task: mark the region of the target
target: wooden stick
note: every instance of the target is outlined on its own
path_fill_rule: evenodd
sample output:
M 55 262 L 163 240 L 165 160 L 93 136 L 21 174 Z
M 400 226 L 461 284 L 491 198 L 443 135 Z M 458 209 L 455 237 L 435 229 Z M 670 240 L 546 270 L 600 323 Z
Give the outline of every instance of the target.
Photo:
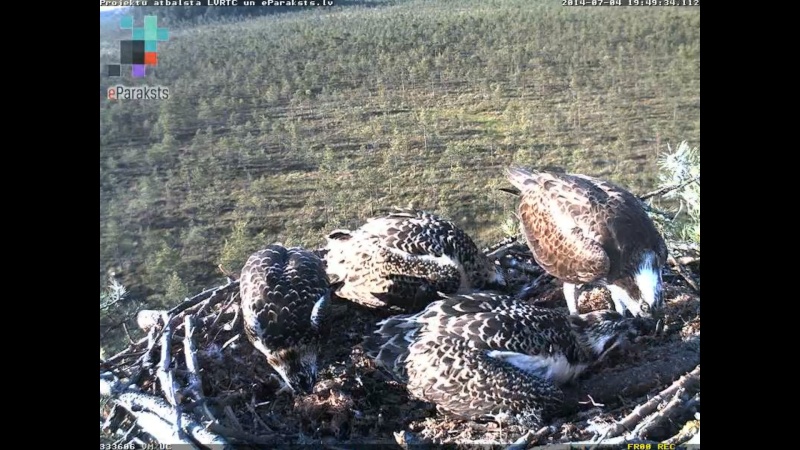
M 216 421 L 216 419 L 209 409 L 207 403 L 206 399 L 203 394 L 202 380 L 199 374 L 199 366 L 196 355 L 196 348 L 193 339 L 194 329 L 192 316 L 187 315 L 184 320 L 184 354 L 188 373 L 189 383 L 186 390 L 191 393 L 197 403 L 201 405 L 203 412 L 208 420 Z
M 690 184 L 695 182 L 699 182 L 700 177 L 699 175 L 681 183 L 677 184 L 663 187 L 654 191 L 650 192 L 639 197 L 639 199 L 643 201 L 656 196 L 660 196 L 672 191 L 680 189 Z
M 607 439 L 619 436 L 626 430 L 633 430 L 636 425 L 645 417 L 654 411 L 657 407 L 664 399 L 673 395 L 679 390 L 686 387 L 700 378 L 700 364 L 694 370 L 678 379 L 669 387 L 665 389 L 645 403 L 636 407 L 631 413 L 622 420 L 612 425 L 597 443 L 603 442 Z
M 179 389 L 174 377 L 174 370 L 171 364 L 171 345 L 173 329 L 171 316 L 164 312 L 162 318 L 164 325 L 162 337 L 160 366 L 157 371 L 157 377 L 160 383 L 162 392 L 167 401 L 173 406 L 175 418 L 174 425 L 178 434 L 182 433 L 182 426 L 181 422 L 182 418 L 180 402 L 178 395 Z
M 169 316 L 174 316 L 199 303 L 206 300 L 219 299 L 225 294 L 239 288 L 239 282 L 230 280 L 224 285 L 218 286 L 214 288 L 208 289 L 190 298 L 188 298 L 168 311 Z
M 129 411 L 138 419 L 138 413 L 142 411 L 148 411 L 154 414 L 164 422 L 170 425 L 170 436 L 177 435 L 175 432 L 175 425 L 173 421 L 175 417 L 175 409 L 162 399 L 148 394 L 128 391 L 121 394 L 116 398 L 116 402 Z M 227 442 L 223 437 L 212 431 L 210 431 L 193 419 L 190 415 L 183 413 L 181 416 L 181 421 L 186 432 L 195 440 L 205 446 L 212 445 L 218 445 L 227 446 Z M 182 443 L 187 440 L 184 436 L 178 436 Z M 175 443 L 168 441 L 158 441 L 162 443 Z
M 696 293 L 700 293 L 700 288 L 694 281 L 691 276 L 685 268 L 670 254 L 668 257 L 668 262 L 674 266 L 677 272 Z
M 228 428 L 216 422 L 213 422 L 208 425 L 208 430 L 230 439 L 246 443 L 267 446 L 273 446 L 280 441 L 285 443 L 287 439 L 266 435 L 256 435 L 239 430 Z
M 666 419 L 672 416 L 678 411 L 687 406 L 684 397 L 686 393 L 686 388 L 680 388 L 663 408 L 650 416 L 635 427 L 632 434 L 636 437 L 645 438 Z
M 161 444 L 175 445 L 179 444 L 184 445 L 189 449 L 197 449 L 190 440 L 184 438 L 178 434 L 173 424 L 163 420 L 157 415 L 148 411 L 140 411 L 136 412 L 130 411 L 136 418 L 136 424 L 144 431 L 155 439 Z
M 504 450 L 524 450 L 530 446 L 538 442 L 545 437 L 556 432 L 561 426 L 562 422 L 560 421 L 549 426 L 542 427 L 538 431 L 534 432 L 531 430 L 511 444 Z

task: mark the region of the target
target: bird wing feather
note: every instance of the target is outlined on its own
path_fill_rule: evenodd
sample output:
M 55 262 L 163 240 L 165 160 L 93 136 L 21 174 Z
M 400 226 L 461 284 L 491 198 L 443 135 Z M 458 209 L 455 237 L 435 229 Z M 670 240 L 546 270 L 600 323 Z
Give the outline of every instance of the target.
M 328 294 L 328 282 L 322 261 L 311 252 L 298 248 L 287 248 L 277 245 L 272 245 L 249 256 L 241 272 L 240 291 L 245 329 L 249 336 L 262 341 L 267 347 L 291 345 L 315 334 L 317 329 L 312 322 L 312 314 L 317 313 L 316 319 L 323 317 L 325 303 L 320 303 L 315 312 L 315 305 Z
M 508 175 L 513 185 L 521 191 L 518 213 L 529 245 L 538 264 L 554 276 L 568 282 L 577 283 L 588 283 L 607 276 L 611 265 L 608 251 L 614 251 L 613 245 L 609 246 L 610 231 L 601 205 L 609 195 L 587 182 L 578 182 L 565 174 L 533 173 L 520 169 L 510 169 Z

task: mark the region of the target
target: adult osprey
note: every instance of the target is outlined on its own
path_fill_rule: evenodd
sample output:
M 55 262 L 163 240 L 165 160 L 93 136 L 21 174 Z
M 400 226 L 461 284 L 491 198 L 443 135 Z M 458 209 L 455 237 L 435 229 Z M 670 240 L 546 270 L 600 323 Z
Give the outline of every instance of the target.
M 608 182 L 583 175 L 527 171 L 519 168 L 512 168 L 507 171 L 508 179 L 520 193 L 519 216 L 529 246 L 538 264 L 553 276 L 563 281 L 564 294 L 571 313 L 577 313 L 576 284 L 593 283 L 604 285 L 609 289 L 618 312 L 628 310 L 635 315 L 649 316 L 663 308 L 662 270 L 667 258 L 667 248 L 664 240 L 636 197 L 624 189 Z
M 611 310 L 572 315 L 553 309 L 536 307 L 517 299 L 503 295 L 481 293 L 446 298 L 432 303 L 422 312 L 412 315 L 395 316 L 379 322 L 374 335 L 366 338 L 363 344 L 366 354 L 375 359 L 376 365 L 386 371 L 396 380 L 406 384 L 410 393 L 419 399 L 431 402 L 447 412 L 469 419 L 491 418 L 501 421 L 512 421 L 528 427 L 539 427 L 543 418 L 563 399 L 559 386 L 574 380 L 590 366 L 600 361 L 613 350 L 627 345 L 648 331 L 647 318 L 626 318 Z
M 329 299 L 329 286 L 322 259 L 302 248 L 286 248 L 280 244 L 274 244 L 251 255 L 242 269 L 240 280 L 240 291 L 245 331 L 252 344 L 267 357 L 267 361 L 280 376 L 283 383 L 282 390 L 310 392 L 316 380 L 319 332 L 323 313 Z
M 471 238 L 452 222 L 427 212 L 414 210 L 394 212 L 385 216 L 372 219 L 355 231 L 338 229 L 330 233 L 323 251 L 331 284 L 337 285 L 336 295 L 370 307 L 397 307 L 408 312 L 418 311 L 438 297 L 437 291 L 452 294 L 470 292 L 474 289 L 500 289 L 506 287 L 502 270 L 480 251 Z

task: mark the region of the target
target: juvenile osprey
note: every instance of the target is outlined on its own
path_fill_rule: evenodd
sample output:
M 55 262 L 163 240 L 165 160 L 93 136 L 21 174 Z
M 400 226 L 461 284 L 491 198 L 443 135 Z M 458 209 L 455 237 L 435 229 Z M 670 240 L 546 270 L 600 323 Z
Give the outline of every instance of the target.
M 409 312 L 418 311 L 438 297 L 437 292 L 452 294 L 470 292 L 474 289 L 501 289 L 506 286 L 502 270 L 480 251 L 471 238 L 451 221 L 423 211 L 402 211 L 371 219 L 357 230 L 335 230 L 329 234 L 326 246 L 323 250 L 331 283 L 338 284 L 336 295 L 370 307 L 397 307 Z
M 253 345 L 267 357 L 267 361 L 281 377 L 284 384 L 283 388 L 293 392 L 297 390 L 310 392 L 316 380 L 317 371 L 318 337 L 322 315 L 329 298 L 329 286 L 322 260 L 310 252 L 300 248 L 286 248 L 279 244 L 273 244 L 249 257 L 241 272 L 240 290 L 245 332 Z
M 647 331 L 646 318 L 626 318 L 613 311 L 597 311 L 581 315 L 571 315 L 552 309 L 538 308 L 508 296 L 483 293 L 451 297 L 431 303 L 425 310 L 417 314 L 396 316 L 379 322 L 374 335 L 365 339 L 363 346 L 367 355 L 375 359 L 376 365 L 391 374 L 397 381 L 405 383 L 412 396 L 436 404 L 440 409 L 468 419 L 490 418 L 502 421 L 509 420 L 530 427 L 539 427 L 543 418 L 563 399 L 559 386 L 577 378 L 585 369 L 600 361 L 614 349 L 625 346 Z
M 553 276 L 563 281 L 564 294 L 571 313 L 577 313 L 576 284 L 594 283 L 606 286 L 609 290 L 618 312 L 630 311 L 634 315 L 651 316 L 663 307 L 662 270 L 667 258 L 667 247 L 662 237 L 636 197 L 629 192 L 608 182 L 583 175 L 527 171 L 519 168 L 512 168 L 507 171 L 508 179 L 520 191 L 519 216 L 529 246 L 538 264 Z

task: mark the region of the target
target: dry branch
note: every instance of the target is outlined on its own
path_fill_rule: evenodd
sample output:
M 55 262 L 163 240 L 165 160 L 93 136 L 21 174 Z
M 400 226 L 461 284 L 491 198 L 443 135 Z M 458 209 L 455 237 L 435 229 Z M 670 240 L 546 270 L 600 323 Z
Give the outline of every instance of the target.
M 675 267 L 676 271 L 686 282 L 695 292 L 700 293 L 700 287 L 696 283 L 683 265 L 679 262 L 670 254 L 667 261 Z
M 535 444 L 547 436 L 556 432 L 561 425 L 561 422 L 540 428 L 538 431 L 534 432 L 531 430 L 529 431 L 506 448 L 505 450 L 524 450 L 530 446 Z
M 175 409 L 161 399 L 147 394 L 131 391 L 120 394 L 115 401 L 134 415 L 138 419 L 141 411 L 146 411 L 153 414 L 170 427 L 169 439 L 165 440 L 164 431 L 160 428 L 154 430 L 144 429 L 162 444 L 189 443 L 189 437 L 205 446 L 218 445 L 227 448 L 227 441 L 217 434 L 209 431 L 193 419 L 190 415 L 182 413 L 180 419 L 182 424 L 181 433 L 185 432 L 188 436 L 182 436 L 176 432 L 175 415 Z
M 184 322 L 184 353 L 188 374 L 189 383 L 186 390 L 191 393 L 197 403 L 201 405 L 203 412 L 208 420 L 216 420 L 214 416 L 209 409 L 203 394 L 202 380 L 199 374 L 199 365 L 197 360 L 195 344 L 193 339 L 194 329 L 192 316 L 186 315 Z
M 677 445 L 685 443 L 696 436 L 699 444 L 699 413 L 695 414 L 696 420 L 692 420 L 686 423 L 677 434 L 664 441 L 665 444 Z M 695 399 L 699 404 L 699 393 L 695 395 Z
M 188 298 L 178 305 L 169 310 L 168 313 L 172 318 L 185 310 L 204 301 L 210 301 L 209 303 L 215 302 L 221 300 L 227 294 L 233 292 L 239 288 L 239 281 L 231 281 L 230 278 L 225 285 L 218 286 L 204 291 L 190 298 Z
M 635 428 L 633 432 L 634 436 L 645 438 L 650 437 L 654 429 L 660 426 L 664 421 L 669 420 L 676 416 L 682 412 L 693 407 L 699 403 L 699 393 L 693 399 L 687 399 L 685 388 L 681 388 L 675 394 L 671 400 L 660 410 L 646 419 Z
M 173 328 L 172 325 L 172 317 L 167 315 L 167 313 L 163 313 L 162 317 L 164 325 L 161 348 L 161 359 L 157 374 L 162 390 L 166 399 L 174 408 L 174 414 L 175 418 L 174 425 L 177 434 L 180 435 L 182 428 L 181 422 L 182 418 L 180 400 L 178 396 L 179 388 L 175 380 L 174 373 L 171 363 L 171 345 Z
M 619 436 L 626 431 L 634 430 L 636 425 L 643 419 L 654 411 L 660 403 L 680 390 L 684 389 L 693 383 L 699 381 L 700 377 L 700 366 L 698 365 L 693 371 L 685 375 L 676 381 L 669 387 L 658 394 L 645 403 L 636 407 L 631 413 L 622 420 L 611 426 L 600 441 L 605 443 L 607 438 L 613 438 Z
M 653 197 L 660 196 L 675 190 L 679 190 L 688 185 L 695 182 L 699 182 L 700 177 L 699 175 L 682 183 L 666 186 L 661 188 L 645 194 L 638 198 L 643 201 Z
M 170 445 L 183 444 L 188 448 L 197 450 L 197 447 L 192 444 L 191 441 L 180 436 L 176 431 L 174 424 L 164 421 L 157 415 L 148 411 L 131 412 L 136 418 L 136 424 L 160 443 L 169 443 Z

